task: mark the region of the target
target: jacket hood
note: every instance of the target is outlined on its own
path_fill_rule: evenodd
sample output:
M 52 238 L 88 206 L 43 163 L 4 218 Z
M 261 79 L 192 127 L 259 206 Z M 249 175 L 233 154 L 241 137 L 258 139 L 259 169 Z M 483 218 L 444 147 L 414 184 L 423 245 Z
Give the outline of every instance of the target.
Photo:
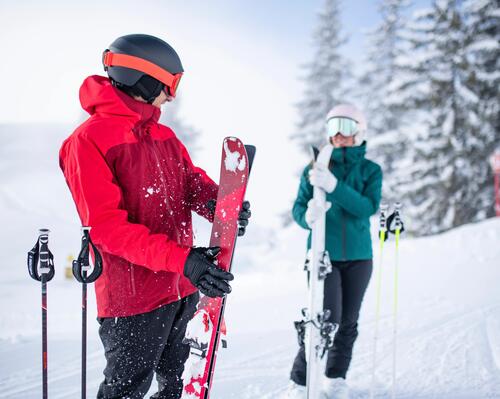
M 161 112 L 159 108 L 149 104 L 138 101 L 113 86 L 108 78 L 96 75 L 93 75 L 86 78 L 80 88 L 79 95 L 81 107 L 91 115 L 98 114 L 121 116 L 132 118 L 135 123 L 157 122 L 160 116 Z

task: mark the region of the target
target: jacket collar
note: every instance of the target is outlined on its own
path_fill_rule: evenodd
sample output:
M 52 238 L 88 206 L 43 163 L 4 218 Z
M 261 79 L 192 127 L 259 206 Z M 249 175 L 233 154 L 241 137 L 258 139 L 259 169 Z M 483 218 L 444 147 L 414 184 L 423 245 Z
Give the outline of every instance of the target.
M 94 75 L 86 78 L 83 83 L 80 89 L 79 95 L 82 108 L 91 115 L 97 114 L 130 117 L 136 126 L 141 127 L 154 123 L 157 123 L 161 114 L 161 110 L 153 105 L 141 102 L 134 99 L 113 86 L 108 78 L 102 76 Z
M 352 163 L 356 163 L 364 159 L 366 152 L 366 140 L 362 145 L 356 146 L 340 148 L 335 148 L 332 152 L 331 160 L 335 163 L 343 163 L 347 164 Z

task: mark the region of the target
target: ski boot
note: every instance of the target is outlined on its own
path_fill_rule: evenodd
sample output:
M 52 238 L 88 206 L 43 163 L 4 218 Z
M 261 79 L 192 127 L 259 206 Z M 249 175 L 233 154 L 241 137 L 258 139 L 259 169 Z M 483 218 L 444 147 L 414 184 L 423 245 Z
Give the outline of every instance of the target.
M 306 387 L 298 384 L 293 381 L 290 381 L 288 388 L 283 397 L 283 399 L 306 399 Z
M 344 378 L 339 377 L 339 378 L 326 378 L 324 379 L 320 396 L 321 399 L 349 399 L 349 392 L 348 387 Z

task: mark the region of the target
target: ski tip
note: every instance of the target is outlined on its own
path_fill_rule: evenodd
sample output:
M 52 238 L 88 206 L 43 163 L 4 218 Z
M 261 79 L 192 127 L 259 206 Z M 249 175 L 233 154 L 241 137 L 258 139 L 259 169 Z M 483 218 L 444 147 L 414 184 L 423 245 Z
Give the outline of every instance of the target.
M 331 159 L 331 156 L 334 149 L 333 144 L 332 146 L 329 142 L 319 149 L 315 147 L 311 147 L 314 155 L 315 160 L 313 161 L 316 163 L 320 163 L 326 165 L 328 165 Z
M 320 151 L 316 146 L 311 146 L 310 148 L 310 152 L 312 159 L 313 162 L 316 161 Z

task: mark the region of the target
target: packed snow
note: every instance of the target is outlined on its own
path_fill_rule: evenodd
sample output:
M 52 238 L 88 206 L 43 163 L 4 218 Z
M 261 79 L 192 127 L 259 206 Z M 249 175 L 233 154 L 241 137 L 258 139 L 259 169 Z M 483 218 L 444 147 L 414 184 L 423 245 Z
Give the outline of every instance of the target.
M 51 228 L 49 245 L 55 256 L 56 277 L 48 283 L 49 391 L 51 398 L 76 398 L 80 391 L 81 285 L 72 278 L 64 278 L 68 255 L 76 256 L 80 246 L 80 229 L 71 198 L 57 164 L 57 149 L 68 129 L 54 127 L 18 130 L 17 136 L 0 129 L 0 138 L 4 144 L 0 151 L 0 206 L 3 222 L 0 232 L 2 272 L 0 278 L 0 397 L 32 399 L 41 397 L 41 338 L 40 285 L 29 277 L 26 266 L 26 254 L 36 240 L 38 227 Z M 500 398 L 500 254 L 500 219 L 492 219 L 477 224 L 464 226 L 439 235 L 416 239 L 403 236 L 400 247 L 400 267 L 397 376 L 397 398 L 420 399 L 469 399 Z M 233 269 L 236 276 L 227 306 L 228 348 L 219 350 L 212 397 L 216 399 L 246 399 L 279 398 L 287 387 L 288 376 L 297 347 L 293 321 L 300 318 L 300 311 L 307 303 L 304 263 L 306 232 L 294 224 L 283 230 L 269 224 L 255 211 L 246 236 L 238 241 Z M 377 398 L 390 398 L 392 369 L 392 328 L 394 241 L 388 241 L 385 246 L 382 280 L 382 303 L 376 389 Z M 360 323 L 360 333 L 348 379 L 353 399 L 367 398 L 370 382 L 375 308 L 374 275 L 363 305 Z M 102 375 L 104 356 L 98 336 L 94 291 L 89 288 L 88 367 L 88 397 L 95 397 Z M 210 224 L 196 217 L 196 240 L 200 245 L 208 242 Z M 267 192 L 261 186 L 265 177 L 257 167 L 250 178 L 251 193 Z M 379 258 L 378 245 L 374 245 L 376 271 Z M 289 211 L 291 205 L 283 201 L 283 211 Z

